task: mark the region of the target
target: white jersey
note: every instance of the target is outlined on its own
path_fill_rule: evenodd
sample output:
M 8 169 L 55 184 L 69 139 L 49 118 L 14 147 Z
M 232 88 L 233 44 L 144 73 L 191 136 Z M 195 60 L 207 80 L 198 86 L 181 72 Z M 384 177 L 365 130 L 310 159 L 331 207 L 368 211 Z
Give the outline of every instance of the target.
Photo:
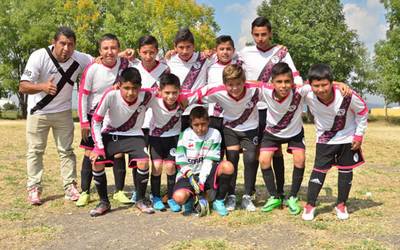
M 363 99 L 354 92 L 350 97 L 343 97 L 339 89 L 334 86 L 333 88 L 334 98 L 332 102 L 328 104 L 322 103 L 313 92 L 307 93 L 305 100 L 311 112 L 314 116 L 314 122 L 316 126 L 317 138 L 317 143 L 330 144 L 343 144 L 350 143 L 354 140 L 361 141 L 365 132 L 367 125 L 368 109 Z
M 133 67 L 134 67 L 139 70 L 141 76 L 142 82 L 142 88 L 158 88 L 159 86 L 159 78 L 164 72 L 168 72 L 169 70 L 168 65 L 167 67 L 166 63 L 157 61 L 157 65 L 151 70 L 149 71 L 145 68 L 140 60 L 136 59 L 133 63 Z M 152 117 L 152 113 L 151 109 L 148 109 L 145 116 L 145 120 L 143 126 L 143 128 L 149 128 L 150 122 Z
M 271 84 L 265 84 L 263 90 L 263 99 L 267 106 L 267 115 L 266 126 L 265 131 L 278 137 L 283 138 L 288 138 L 293 137 L 297 135 L 301 132 L 303 125 L 302 117 L 302 113 L 304 108 L 304 96 L 308 94 L 311 90 L 308 85 L 301 87 L 296 87 L 282 100 L 277 99 L 275 96 L 274 86 Z
M 52 77 L 54 77 L 54 84 L 58 84 L 62 76 L 44 48 L 42 48 L 33 52 L 30 56 L 26 65 L 24 72 L 21 77 L 21 81 L 28 81 L 35 84 L 46 82 Z M 60 112 L 71 109 L 72 105 L 71 101 L 72 97 L 73 86 L 67 82 L 58 94 L 46 106 L 38 110 L 33 114 L 43 114 Z M 74 51 L 71 57 L 64 63 L 58 62 L 65 73 L 75 61 L 80 65 L 75 71 L 70 78 L 71 82 L 76 82 L 77 78 L 84 70 L 87 65 L 93 60 L 92 56 L 76 51 Z M 39 101 L 40 101 L 47 95 L 44 91 L 37 93 L 28 95 L 28 105 L 27 109 L 29 114 Z M 48 47 L 52 50 L 54 46 L 52 45 Z
M 104 148 L 101 135 L 102 133 L 126 136 L 143 136 L 142 128 L 145 114 L 151 100 L 154 96 L 154 92 L 148 91 L 140 90 L 138 97 L 134 103 L 132 104 L 127 103 L 123 98 L 119 89 L 115 89 L 109 88 L 104 94 L 96 110 L 93 115 L 92 124 L 92 133 L 93 139 L 97 148 L 100 149 Z
M 90 125 L 88 119 L 87 114 L 93 114 L 105 91 L 118 81 L 118 77 L 123 69 L 127 68 L 129 66 L 129 62 L 126 60 L 122 60 L 118 57 L 116 64 L 112 67 L 105 66 L 104 64 L 93 63 L 87 66 L 82 76 L 80 84 L 78 102 L 78 110 L 80 121 L 81 127 L 89 127 Z
M 200 88 L 206 84 L 207 80 L 207 69 L 210 63 L 210 61 L 204 58 L 202 58 L 199 52 L 194 52 L 191 58 L 187 61 L 182 60 L 178 55 L 174 55 L 167 61 L 167 65 L 169 66 L 171 73 L 175 74 L 179 78 L 181 85 L 181 91 L 183 94 L 190 93 Z M 193 107 L 198 105 L 193 105 L 186 108 L 184 115 L 188 115 Z
M 262 98 L 262 91 L 259 83 L 252 83 L 248 82 L 244 84 L 245 92 L 243 96 L 239 99 L 234 98 L 228 94 L 224 85 L 213 87 L 206 86 L 197 91 L 196 93 L 188 98 L 190 103 L 216 103 L 221 106 L 224 111 L 223 116 L 223 125 L 236 131 L 246 131 L 258 128 L 259 120 L 258 111 L 256 105 Z
M 276 45 L 265 51 L 260 50 L 257 46 L 248 46 L 242 49 L 239 53 L 240 60 L 244 61 L 243 62 L 243 67 L 246 73 L 246 80 L 254 80 L 266 82 L 270 81 L 270 74 L 272 66 L 280 62 L 284 62 L 288 64 L 291 69 L 293 73 L 294 81 L 296 85 L 302 85 L 303 81 L 299 73 L 296 69 L 292 59 L 289 53 L 285 47 L 281 45 Z M 257 105 L 259 109 L 263 109 L 267 108 L 265 103 L 261 102 Z M 271 67 L 268 67 L 268 70 L 262 71 L 269 62 Z
M 153 114 L 151 118 L 149 130 L 149 135 L 159 137 L 168 137 L 175 136 L 179 135 L 181 128 L 181 116 L 184 110 L 177 104 L 174 109 L 169 109 L 165 104 L 162 98 L 157 96 L 151 100 L 150 107 Z

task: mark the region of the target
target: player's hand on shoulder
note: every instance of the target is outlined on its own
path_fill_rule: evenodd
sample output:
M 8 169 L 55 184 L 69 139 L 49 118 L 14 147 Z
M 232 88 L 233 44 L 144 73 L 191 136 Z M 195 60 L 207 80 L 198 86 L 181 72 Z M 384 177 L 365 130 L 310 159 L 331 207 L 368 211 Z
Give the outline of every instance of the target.
M 337 86 L 341 92 L 343 97 L 349 96 L 352 95 L 352 91 L 353 91 L 350 87 L 350 86 L 342 82 L 339 82 L 333 81 L 333 84 Z
M 167 52 L 164 57 L 164 59 L 169 60 L 171 59 L 171 57 L 177 54 L 176 50 L 172 49 L 174 50 L 171 50 L 167 51 Z
M 119 57 L 125 58 L 130 61 L 132 61 L 136 58 L 135 51 L 135 50 L 131 48 L 128 48 L 118 54 Z

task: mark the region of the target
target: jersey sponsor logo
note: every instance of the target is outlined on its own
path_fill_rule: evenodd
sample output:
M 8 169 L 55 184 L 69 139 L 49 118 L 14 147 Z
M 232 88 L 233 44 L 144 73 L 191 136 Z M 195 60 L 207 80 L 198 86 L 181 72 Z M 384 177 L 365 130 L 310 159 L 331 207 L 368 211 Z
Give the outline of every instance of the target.
M 181 116 L 183 112 L 183 110 L 178 110 L 175 115 L 175 117 L 181 117 Z
M 313 178 L 315 179 L 311 179 L 310 182 L 315 183 L 321 185 L 322 185 L 321 181 L 317 178 Z
M 169 152 L 170 155 L 172 156 L 176 156 L 176 148 L 171 148 Z
M 277 64 L 280 60 L 280 58 L 276 55 L 275 55 L 271 58 L 271 62 L 275 64 Z
M 353 158 L 354 162 L 358 162 L 359 161 L 359 157 L 358 153 L 354 153 Z
M 31 77 L 32 73 L 31 71 L 26 69 L 23 74 L 29 77 Z
M 246 108 L 250 109 L 254 107 L 254 103 L 250 101 L 251 102 L 246 103 Z
M 197 62 L 193 64 L 193 67 L 196 69 L 200 69 L 202 65 L 198 60 Z
M 144 105 L 140 105 L 137 109 L 138 114 L 139 113 L 143 112 L 146 108 Z
M 339 109 L 337 112 L 337 116 L 344 116 L 346 114 L 346 110 L 344 109 Z
M 288 111 L 291 112 L 295 111 L 297 109 L 297 105 L 291 105 L 288 107 Z
M 188 146 L 190 148 L 194 147 L 194 144 L 193 143 L 189 143 Z
M 252 141 L 254 145 L 258 145 L 258 136 L 255 136 Z
M 195 164 L 202 163 L 204 161 L 204 157 L 200 157 L 196 159 L 188 159 L 188 162 L 191 164 Z

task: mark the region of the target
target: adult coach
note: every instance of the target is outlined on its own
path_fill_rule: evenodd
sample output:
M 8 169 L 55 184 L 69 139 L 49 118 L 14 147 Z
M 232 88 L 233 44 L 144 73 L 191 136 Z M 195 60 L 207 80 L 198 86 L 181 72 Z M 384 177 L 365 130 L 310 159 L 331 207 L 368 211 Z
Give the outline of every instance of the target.
M 51 127 L 61 164 L 61 172 L 65 194 L 65 199 L 76 201 L 79 197 L 79 193 L 76 187 L 76 158 L 72 146 L 74 130 L 74 126 L 72 118 L 71 103 L 73 86 L 76 81 L 78 76 L 93 59 L 90 55 L 75 51 L 76 41 L 75 33 L 69 27 L 59 27 L 50 46 L 34 51 L 30 56 L 21 79 L 19 89 L 21 93 L 28 94 L 28 115 L 26 124 L 26 136 L 28 149 L 27 156 L 27 172 L 28 178 L 27 182 L 28 200 L 32 205 L 40 205 L 42 201 L 40 197 L 42 191 L 43 155 L 46 147 L 48 134 Z

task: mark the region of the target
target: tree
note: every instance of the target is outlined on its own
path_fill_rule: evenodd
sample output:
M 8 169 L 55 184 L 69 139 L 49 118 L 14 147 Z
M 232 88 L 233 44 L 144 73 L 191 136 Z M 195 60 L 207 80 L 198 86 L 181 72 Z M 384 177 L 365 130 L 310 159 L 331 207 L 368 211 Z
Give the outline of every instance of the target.
M 305 80 L 309 67 L 313 64 L 321 62 L 329 64 L 333 70 L 335 79 L 341 81 L 354 80 L 355 87 L 360 91 L 364 90 L 366 87 L 361 84 L 367 74 L 364 67 L 364 62 L 367 61 L 367 55 L 365 47 L 359 40 L 355 32 L 349 29 L 345 22 L 342 6 L 339 0 L 311 0 L 307 1 L 297 0 L 271 0 L 262 2 L 258 9 L 258 14 L 269 19 L 272 24 L 273 42 L 287 46 L 291 54 L 296 67 L 300 72 Z

